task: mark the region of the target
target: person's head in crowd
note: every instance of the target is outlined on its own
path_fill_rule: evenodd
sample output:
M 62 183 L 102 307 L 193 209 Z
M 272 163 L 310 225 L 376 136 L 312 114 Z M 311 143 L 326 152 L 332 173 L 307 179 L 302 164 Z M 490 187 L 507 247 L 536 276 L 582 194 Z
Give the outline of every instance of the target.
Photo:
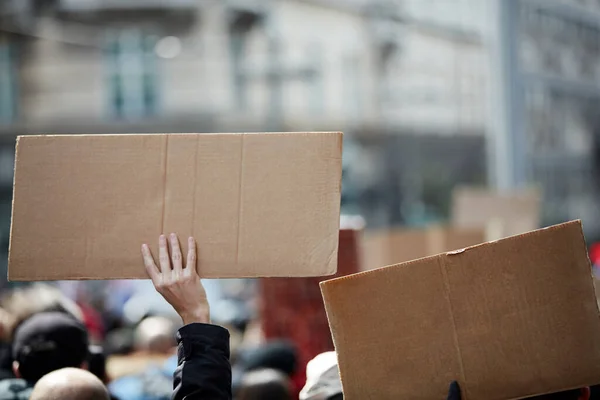
M 342 391 L 342 387 L 339 372 L 336 353 L 333 351 L 329 351 L 318 355 L 307 364 L 306 371 L 307 381 L 300 393 L 299 400 L 339 400 L 343 398 Z
M 138 325 L 134 334 L 134 347 L 136 351 L 151 354 L 165 354 L 171 352 L 176 345 L 175 339 L 176 327 L 170 319 L 158 316 L 144 318 Z
M 36 384 L 31 395 L 30 400 L 111 400 L 108 391 L 102 382 L 90 372 L 81 369 L 73 368 L 64 368 L 52 372 L 41 378 Z
M 265 343 L 257 348 L 248 350 L 239 356 L 239 363 L 244 371 L 251 371 L 259 369 L 273 369 L 281 372 L 288 376 L 292 376 L 296 372 L 297 364 L 297 352 L 295 347 L 290 341 L 278 340 Z
M 273 369 L 261 369 L 249 372 L 242 378 L 240 387 L 236 398 L 239 400 L 292 400 L 291 389 L 291 384 L 289 378 L 281 372 Z
M 63 294 L 58 288 L 50 286 L 46 284 L 35 284 L 27 287 L 16 289 L 7 296 L 2 299 L 1 305 L 12 317 L 14 323 L 10 333 L 14 333 L 14 330 L 24 321 L 33 315 L 42 312 L 61 312 L 69 315 L 78 320 L 83 322 L 83 316 L 81 311 L 77 304 Z
M 264 343 L 257 347 L 240 350 L 235 358 L 235 363 L 232 370 L 232 386 L 234 393 L 238 393 L 242 384 L 242 380 L 246 373 L 256 370 L 263 369 L 272 369 L 280 372 L 291 378 L 297 370 L 297 352 L 295 346 L 290 342 L 282 340 L 277 340 Z
M 111 331 L 107 334 L 103 344 L 105 354 L 109 355 L 123 355 L 130 354 L 134 349 L 134 329 L 130 327 L 123 327 Z
M 87 367 L 86 362 L 88 355 L 88 335 L 85 327 L 81 322 L 62 312 L 45 312 L 36 314 L 19 325 L 14 334 L 12 349 L 13 359 L 13 369 L 16 377 L 31 382 L 36 382 L 43 376 L 52 371 L 67 367 L 83 368 Z

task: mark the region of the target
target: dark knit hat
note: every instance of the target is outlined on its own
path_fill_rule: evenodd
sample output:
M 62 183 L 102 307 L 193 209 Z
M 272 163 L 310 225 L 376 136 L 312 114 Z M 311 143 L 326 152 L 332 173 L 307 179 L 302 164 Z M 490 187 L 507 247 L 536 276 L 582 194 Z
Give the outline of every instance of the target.
M 23 379 L 31 382 L 35 382 L 48 373 L 66 367 L 79 367 L 88 357 L 88 334 L 85 326 L 74 318 L 64 313 L 58 312 L 45 312 L 36 314 L 25 321 L 18 327 L 15 333 L 13 343 L 13 359 L 19 363 L 19 371 Z

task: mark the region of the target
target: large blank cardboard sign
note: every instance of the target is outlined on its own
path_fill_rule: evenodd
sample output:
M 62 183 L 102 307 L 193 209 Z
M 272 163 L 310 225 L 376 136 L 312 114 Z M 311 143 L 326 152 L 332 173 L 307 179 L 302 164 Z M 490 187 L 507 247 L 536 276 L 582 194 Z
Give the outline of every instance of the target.
M 9 280 L 22 280 L 144 278 L 145 274 L 140 253 L 141 243 L 148 243 L 156 256 L 158 234 L 176 232 L 184 245 L 190 235 L 197 239 L 198 259 L 203 277 L 311 276 L 331 275 L 336 272 L 338 240 L 341 174 L 342 133 L 312 133 L 105 135 L 26 136 L 17 139 L 13 208 L 9 262 Z
M 465 400 L 487 400 L 516 399 L 600 383 L 600 321 L 581 224 L 576 221 L 457 251 L 323 282 L 321 288 L 338 358 L 345 399 L 445 399 L 451 381 L 458 380 Z

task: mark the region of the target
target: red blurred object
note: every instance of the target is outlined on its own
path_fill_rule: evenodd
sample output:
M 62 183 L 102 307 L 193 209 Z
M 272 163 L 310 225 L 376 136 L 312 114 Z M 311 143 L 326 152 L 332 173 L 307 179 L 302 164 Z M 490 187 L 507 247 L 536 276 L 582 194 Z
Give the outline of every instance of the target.
M 359 254 L 358 249 L 359 231 L 351 229 L 342 229 L 339 234 L 338 270 L 335 276 L 303 278 L 270 278 L 261 280 L 261 311 L 262 329 L 267 340 L 271 339 L 284 338 L 292 341 L 296 344 L 298 352 L 298 368 L 293 380 L 298 392 L 304 384 L 306 379 L 305 373 L 306 363 L 320 353 L 334 349 L 319 285 L 321 281 L 359 272 Z
M 596 265 L 600 265 L 600 243 L 594 243 L 590 248 L 589 254 L 592 264 Z
M 78 305 L 83 313 L 84 323 L 87 328 L 92 342 L 102 342 L 104 335 L 104 328 L 103 324 L 102 317 L 95 309 L 88 305 L 80 302 Z

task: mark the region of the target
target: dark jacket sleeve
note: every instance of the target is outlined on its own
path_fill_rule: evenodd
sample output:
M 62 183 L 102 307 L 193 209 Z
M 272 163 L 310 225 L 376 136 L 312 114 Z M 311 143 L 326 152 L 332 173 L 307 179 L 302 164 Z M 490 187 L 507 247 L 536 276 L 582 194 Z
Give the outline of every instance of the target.
M 174 390 L 172 400 L 230 400 L 232 396 L 231 384 L 232 380 L 231 367 L 229 359 L 230 354 L 229 343 L 229 332 L 224 328 L 215 325 L 196 323 L 184 326 L 177 332 L 178 352 L 178 366 L 174 374 Z

